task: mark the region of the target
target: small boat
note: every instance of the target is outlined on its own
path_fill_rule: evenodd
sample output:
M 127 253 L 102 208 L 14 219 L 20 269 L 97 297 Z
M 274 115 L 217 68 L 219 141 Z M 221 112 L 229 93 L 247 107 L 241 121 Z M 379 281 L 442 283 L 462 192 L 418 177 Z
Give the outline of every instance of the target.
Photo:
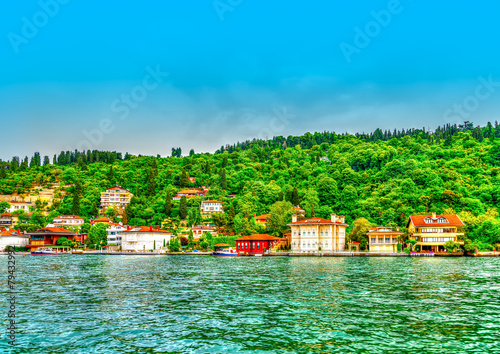
M 35 251 L 31 251 L 31 255 L 37 256 L 52 255 L 57 255 L 57 251 L 56 253 L 52 248 L 48 248 L 48 247 L 46 248 L 40 248 L 39 250 Z
M 230 246 L 230 245 L 222 243 L 220 243 L 214 245 L 214 250 L 212 253 L 213 256 L 223 257 L 232 256 L 238 256 L 238 255 L 237 251 Z

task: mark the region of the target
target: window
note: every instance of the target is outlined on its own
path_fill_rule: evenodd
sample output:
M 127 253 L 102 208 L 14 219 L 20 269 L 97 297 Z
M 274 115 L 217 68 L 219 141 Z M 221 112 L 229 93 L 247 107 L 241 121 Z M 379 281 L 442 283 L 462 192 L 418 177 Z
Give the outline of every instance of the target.
M 257 243 L 257 249 L 261 248 L 260 247 L 260 243 L 258 241 Z

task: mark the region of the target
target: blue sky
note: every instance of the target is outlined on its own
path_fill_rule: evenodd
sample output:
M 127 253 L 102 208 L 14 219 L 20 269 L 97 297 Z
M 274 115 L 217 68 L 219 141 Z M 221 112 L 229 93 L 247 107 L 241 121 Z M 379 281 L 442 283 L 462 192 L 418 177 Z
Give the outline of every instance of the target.
M 49 155 L 63 150 L 79 148 L 126 151 L 137 154 L 169 155 L 172 147 L 181 146 L 185 154 L 191 147 L 198 151 L 213 151 L 223 144 L 275 135 L 299 135 L 308 131 L 367 132 L 379 127 L 385 129 L 420 127 L 432 128 L 448 123 L 458 123 L 466 119 L 478 124 L 499 120 L 500 83 L 500 30 L 497 25 L 500 3 L 492 1 L 460 2 L 419 0 L 338 2 L 322 0 L 271 3 L 261 0 L 220 0 L 115 2 L 111 4 L 96 1 L 58 0 L 9 2 L 0 15 L 0 116 L 3 134 L 0 140 L 0 158 L 9 159 L 14 155 L 31 155 L 34 150 Z

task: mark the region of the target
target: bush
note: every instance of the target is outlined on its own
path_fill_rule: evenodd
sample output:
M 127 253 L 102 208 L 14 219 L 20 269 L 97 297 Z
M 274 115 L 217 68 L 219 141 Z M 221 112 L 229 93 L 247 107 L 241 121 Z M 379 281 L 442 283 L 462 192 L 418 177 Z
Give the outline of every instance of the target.
M 410 253 L 410 249 L 411 248 L 407 247 L 405 248 L 404 248 L 403 252 L 409 254 Z

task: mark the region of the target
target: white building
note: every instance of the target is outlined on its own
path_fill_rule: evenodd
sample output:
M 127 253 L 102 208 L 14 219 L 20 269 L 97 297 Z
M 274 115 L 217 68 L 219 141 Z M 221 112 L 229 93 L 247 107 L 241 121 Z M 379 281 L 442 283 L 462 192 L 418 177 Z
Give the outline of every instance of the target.
M 161 230 L 158 228 L 154 229 L 150 226 L 142 226 L 138 227 L 129 227 L 129 229 L 122 232 L 122 239 L 121 241 L 122 251 L 146 251 L 159 250 L 170 241 L 173 235 L 170 231 Z
M 291 248 L 292 252 L 316 252 L 320 251 L 335 252 L 345 251 L 345 230 L 349 225 L 345 223 L 345 217 L 331 214 L 331 219 L 313 218 L 297 221 L 297 215 L 292 215 L 292 224 L 288 224 L 291 228 Z
M 209 215 L 213 213 L 224 213 L 223 207 L 221 201 L 212 200 L 208 200 L 206 201 L 202 201 L 201 204 L 201 212 L 202 216 L 207 215 Z
M 76 215 L 62 215 L 54 218 L 52 223 L 54 227 L 75 226 L 79 227 L 84 223 L 84 219 Z
M 114 223 L 110 223 L 108 228 L 106 229 L 107 233 L 107 244 L 110 245 L 114 245 L 121 246 L 122 244 L 122 232 L 127 230 L 127 228 L 120 224 Z
M 18 231 L 14 230 L 5 230 L 0 233 L 0 250 L 4 251 L 7 246 L 24 247 L 28 245 L 30 241 L 30 236 L 22 234 Z
M 19 210 L 23 210 L 27 213 L 31 212 L 30 211 L 30 207 L 35 207 L 35 205 L 34 203 L 26 202 L 18 202 L 12 201 L 7 203 L 11 204 L 10 205 L 10 209 L 9 207 L 7 210 L 8 213 L 12 213 Z

